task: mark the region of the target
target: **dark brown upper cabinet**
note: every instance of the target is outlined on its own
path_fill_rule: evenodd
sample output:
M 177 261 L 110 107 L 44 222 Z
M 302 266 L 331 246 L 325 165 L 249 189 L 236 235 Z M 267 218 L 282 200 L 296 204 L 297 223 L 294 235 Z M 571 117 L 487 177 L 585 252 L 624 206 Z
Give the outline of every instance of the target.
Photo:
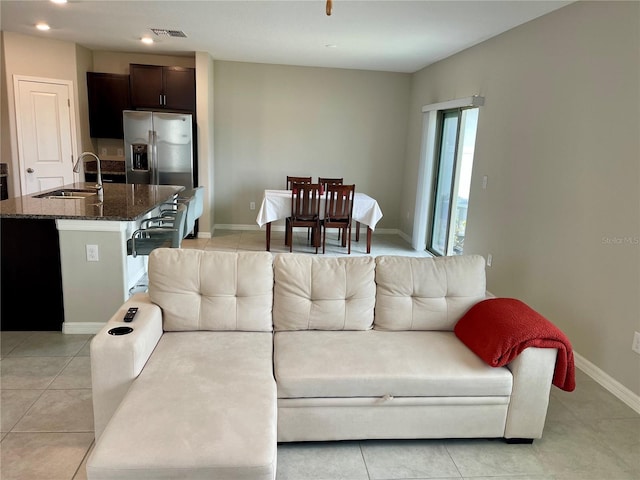
M 196 103 L 195 86 L 195 69 L 193 68 L 130 64 L 130 79 L 132 107 L 137 108 L 162 109 L 194 112 Z
M 87 72 L 87 81 L 90 133 L 91 138 L 115 138 L 120 139 L 124 138 L 123 129 L 123 110 L 131 109 L 129 75 L 105 73 Z

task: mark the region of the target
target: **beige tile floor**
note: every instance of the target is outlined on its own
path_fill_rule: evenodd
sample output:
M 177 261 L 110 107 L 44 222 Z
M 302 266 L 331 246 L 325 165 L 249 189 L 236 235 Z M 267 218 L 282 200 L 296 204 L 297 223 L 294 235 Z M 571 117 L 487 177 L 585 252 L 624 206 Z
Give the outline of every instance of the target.
M 579 370 L 576 392 L 568 393 L 553 388 L 544 436 L 532 445 L 508 445 L 499 440 L 484 440 L 356 441 L 279 445 L 277 479 L 282 480 L 360 480 L 436 479 L 599 480 L 640 480 L 640 416 Z M 1 332 L 0 337 L 0 424 L 0 480 L 78 480 L 86 478 L 85 463 L 93 443 L 93 432 L 89 349 L 90 335 L 64 335 L 59 332 Z M 186 248 L 238 250 L 259 250 L 264 248 L 264 233 L 250 231 L 220 232 L 210 240 L 200 239 L 185 241 Z M 375 235 L 371 254 L 416 255 L 401 238 L 391 235 Z M 280 234 L 275 231 L 272 252 L 285 251 Z M 298 235 L 294 251 L 307 251 L 306 237 Z M 364 254 L 364 246 L 355 246 L 352 255 Z M 337 245 L 327 254 L 340 255 Z

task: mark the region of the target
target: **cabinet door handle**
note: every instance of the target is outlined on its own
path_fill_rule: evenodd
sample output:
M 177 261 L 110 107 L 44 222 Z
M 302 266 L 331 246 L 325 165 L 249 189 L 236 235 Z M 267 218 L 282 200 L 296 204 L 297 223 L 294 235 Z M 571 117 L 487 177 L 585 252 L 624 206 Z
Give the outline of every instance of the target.
M 162 105 L 163 105 L 163 96 L 161 93 L 159 96 L 159 104 Z

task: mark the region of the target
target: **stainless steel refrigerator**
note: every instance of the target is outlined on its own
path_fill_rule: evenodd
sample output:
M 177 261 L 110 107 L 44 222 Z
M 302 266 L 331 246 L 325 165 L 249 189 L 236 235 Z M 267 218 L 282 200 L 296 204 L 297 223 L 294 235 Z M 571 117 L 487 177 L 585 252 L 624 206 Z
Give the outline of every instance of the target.
M 192 114 L 124 110 L 123 115 L 125 153 L 126 183 L 169 185 L 183 185 L 187 191 L 194 187 L 194 151 Z

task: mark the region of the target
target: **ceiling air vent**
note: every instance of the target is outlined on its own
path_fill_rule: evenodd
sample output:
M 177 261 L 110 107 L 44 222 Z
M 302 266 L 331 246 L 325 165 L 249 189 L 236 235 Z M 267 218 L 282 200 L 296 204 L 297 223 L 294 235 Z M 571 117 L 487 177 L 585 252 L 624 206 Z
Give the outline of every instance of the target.
M 186 38 L 187 36 L 183 31 L 177 30 L 172 30 L 156 28 L 153 28 L 150 30 L 158 36 L 179 37 Z

